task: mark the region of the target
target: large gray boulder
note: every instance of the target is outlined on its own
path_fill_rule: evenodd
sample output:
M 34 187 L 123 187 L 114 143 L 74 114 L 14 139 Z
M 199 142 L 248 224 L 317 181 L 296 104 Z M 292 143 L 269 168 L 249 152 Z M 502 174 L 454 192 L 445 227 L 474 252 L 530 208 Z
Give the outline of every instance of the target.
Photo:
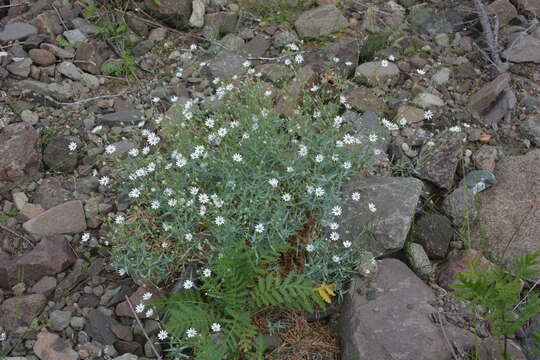
M 323 5 L 311 10 L 309 10 L 300 15 L 294 24 L 297 32 L 300 37 L 313 37 L 327 35 L 340 30 L 348 26 L 348 22 L 339 9 L 334 5 Z
M 375 280 L 379 289 L 374 300 L 358 292 L 362 287 L 362 280 L 356 277 L 351 284 L 351 291 L 347 294 L 340 320 L 339 332 L 342 346 L 341 360 L 375 359 L 380 360 L 448 360 L 452 359 L 452 352 L 447 341 L 456 343 L 466 349 L 473 345 L 476 338 L 467 331 L 449 324 L 444 325 L 444 335 L 441 326 L 431 321 L 430 315 L 438 311 L 429 303 L 436 300 L 432 290 L 425 284 L 403 263 L 395 259 L 385 259 L 379 263 L 379 271 Z
M 517 40 L 511 43 L 509 47 L 502 53 L 503 57 L 507 59 L 508 61 L 517 63 L 528 62 L 540 63 L 540 40 L 532 36 L 524 34 L 520 34 Z
M 344 187 L 344 192 L 342 222 L 342 236 L 344 241 L 351 241 L 355 247 L 366 247 L 376 257 L 392 253 L 402 249 L 411 225 L 422 188 L 422 182 L 414 178 L 384 177 L 366 177 L 359 175 L 352 178 Z M 356 192 L 360 194 L 360 200 L 355 201 L 351 195 Z M 376 209 L 370 209 L 370 204 L 374 205 Z

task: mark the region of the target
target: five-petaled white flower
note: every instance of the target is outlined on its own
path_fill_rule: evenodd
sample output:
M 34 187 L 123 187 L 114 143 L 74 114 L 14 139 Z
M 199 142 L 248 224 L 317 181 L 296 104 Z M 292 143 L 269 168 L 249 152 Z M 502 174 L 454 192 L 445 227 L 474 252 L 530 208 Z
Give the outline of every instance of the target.
M 187 233 L 185 236 L 185 240 L 190 241 L 193 239 L 193 235 L 191 233 Z
M 98 179 L 100 185 L 105 186 L 107 186 L 109 184 L 110 180 L 110 178 L 106 176 L 101 177 L 99 180 Z
M 152 309 L 148 309 L 146 313 L 145 314 L 146 317 L 149 318 L 153 316 L 154 312 L 154 310 Z
M 188 330 L 187 328 L 186 334 L 188 338 L 190 338 L 194 337 L 198 334 L 196 330 L 193 328 L 189 328 Z
M 356 192 L 354 192 L 351 196 L 352 200 L 355 201 L 359 201 L 360 199 L 360 193 Z
M 217 332 L 221 331 L 221 325 L 218 323 L 213 323 L 211 326 L 212 331 Z
M 115 223 L 118 224 L 122 224 L 126 221 L 125 220 L 124 216 L 121 215 L 117 215 L 115 219 Z
M 376 212 L 377 208 L 376 210 L 376 207 L 374 203 L 370 203 L 369 202 L 368 207 L 371 212 Z
M 163 340 L 167 339 L 168 335 L 167 331 L 163 330 L 161 330 L 158 334 L 158 339 L 163 341 Z
M 273 178 L 271 179 L 269 179 L 268 182 L 272 187 L 277 187 L 279 181 L 277 180 L 279 179 Z
M 343 244 L 344 247 L 347 248 L 351 247 L 352 243 L 349 241 L 344 241 Z
M 340 236 L 339 233 L 335 232 L 333 232 L 330 234 L 330 238 L 332 241 L 336 241 L 339 240 Z
M 258 233 L 262 233 L 264 230 L 264 225 L 259 223 L 259 225 L 258 223 L 255 227 L 255 232 Z
M 320 197 L 324 195 L 325 194 L 325 190 L 321 187 L 317 187 L 316 189 L 315 187 L 315 196 Z
M 286 193 L 282 195 L 282 199 L 287 202 L 291 200 L 292 198 L 292 196 L 288 193 Z
M 142 313 L 144 311 L 145 307 L 145 305 L 141 303 L 142 304 L 137 305 L 135 309 L 136 313 Z
M 389 64 L 387 60 L 382 60 L 381 62 L 381 66 L 384 67 L 388 67 L 388 63 Z
M 423 69 L 418 69 L 416 70 L 418 74 L 423 75 L 427 72 Z
M 312 244 L 308 244 L 307 246 L 306 244 L 306 249 L 308 252 L 312 252 L 316 249 L 315 248 Z
M 116 147 L 115 146 L 111 144 L 112 145 L 108 145 L 105 149 L 105 152 L 108 154 L 112 154 L 116 151 Z
M 69 151 L 72 152 L 76 150 L 77 148 L 77 144 L 74 142 L 70 142 L 68 146 Z
M 337 230 L 339 228 L 339 224 L 335 222 L 333 222 L 329 224 L 330 229 L 335 230 Z
M 396 59 L 394 55 L 390 55 L 388 58 L 389 61 L 395 61 L 395 59 Z
M 332 209 L 332 215 L 336 216 L 340 216 L 342 213 L 342 208 L 339 206 L 334 206 Z
M 219 216 L 217 218 L 216 216 L 214 223 L 215 221 L 215 224 L 219 226 L 224 224 L 225 223 L 225 219 L 223 217 Z
M 235 153 L 232 157 L 232 159 L 236 162 L 241 162 L 242 160 L 243 159 L 241 154 Z
M 342 168 L 349 169 L 352 167 L 352 163 L 349 161 L 345 161 L 347 162 L 344 162 L 342 166 L 344 167 Z
M 136 198 L 140 197 L 141 193 L 141 191 L 137 188 L 132 189 L 129 193 L 128 196 L 132 198 Z
M 194 285 L 193 281 L 189 280 L 185 280 L 183 284 L 184 289 L 191 289 Z
M 151 203 L 151 208 L 154 209 L 158 209 L 160 205 L 160 202 L 157 200 L 153 200 Z
M 424 119 L 431 120 L 433 117 L 433 112 L 429 109 L 424 112 Z
M 152 297 L 152 293 L 148 292 L 145 292 L 143 295 L 142 299 L 146 301 L 148 300 Z
M 161 99 L 158 97 L 154 97 L 150 100 L 155 103 L 156 103 L 160 101 Z
M 370 134 L 369 137 L 369 141 L 372 142 L 376 142 L 378 138 L 379 137 L 375 134 Z
M 332 257 L 332 259 L 335 263 L 339 263 L 341 260 L 341 258 L 339 256 L 335 255 Z
M 170 99 L 171 102 L 177 102 L 178 101 L 178 97 L 176 96 L 172 96 Z
M 137 148 L 133 148 L 128 151 L 128 153 L 129 155 L 135 157 L 139 155 L 139 150 Z
M 90 233 L 84 233 L 81 237 L 81 241 L 83 242 L 87 242 L 90 238 Z
M 205 268 L 203 271 L 203 276 L 207 278 L 211 276 L 212 272 L 209 268 Z
M 324 156 L 322 154 L 318 154 L 317 156 L 316 154 L 315 160 L 317 163 L 321 163 L 324 159 Z

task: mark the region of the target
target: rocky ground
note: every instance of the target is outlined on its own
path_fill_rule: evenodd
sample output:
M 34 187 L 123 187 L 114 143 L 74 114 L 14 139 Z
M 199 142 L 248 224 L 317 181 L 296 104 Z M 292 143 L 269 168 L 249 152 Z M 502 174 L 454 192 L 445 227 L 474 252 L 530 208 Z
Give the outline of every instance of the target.
M 143 293 L 156 290 L 136 283 L 109 267 L 106 220 L 109 214 L 121 214 L 130 204 L 110 183 L 115 175 L 115 161 L 121 161 L 138 141 L 141 129 L 156 110 L 165 114 L 173 101 L 202 100 L 211 92 L 214 78 L 231 79 L 244 73 L 244 62 L 248 59 L 276 94 L 276 107 L 286 116 L 295 110 L 301 86 L 316 89 L 334 71 L 348 77 L 348 91 L 342 95 L 350 108 L 344 115 L 364 137 L 379 131 L 376 179 L 355 178 L 345 188 L 363 187 L 362 201 L 380 204 L 376 216 L 383 220 L 378 222 L 369 249 L 381 261 L 353 281 L 343 308 L 318 321 L 336 334 L 341 348 L 335 359 L 465 359 L 472 344 L 482 344 L 485 360 L 497 345 L 484 321 L 451 296 L 449 286 L 472 255 L 484 253 L 484 260 L 505 264 L 515 255 L 539 249 L 540 141 L 540 6 L 536 0 L 496 0 L 487 6 L 500 25 L 498 42 L 505 69 L 493 67 L 476 13 L 469 1 L 343 1 L 323 0 L 286 3 L 285 17 L 269 16 L 264 11 L 271 1 L 161 0 L 161 7 L 152 0 L 95 6 L 92 1 L 0 0 L 0 355 L 12 360 L 147 359 L 163 353 L 166 344 L 158 341 L 159 322 L 141 316 L 142 329 L 129 305 L 140 303 Z M 353 203 L 344 206 L 349 234 L 355 234 L 376 215 Z M 512 344 L 513 359 L 540 359 L 530 351 L 533 342 L 529 329 L 522 330 Z M 296 78 L 282 57 L 282 50 L 291 43 L 301 45 L 302 67 Z M 133 46 L 128 54 L 117 38 L 128 39 Z M 110 30 L 99 22 L 105 18 L 117 21 Z M 399 124 L 399 128 L 385 127 L 384 118 Z M 274 337 L 274 347 L 283 347 L 283 339 Z M 540 329 L 540 315 L 529 326 Z

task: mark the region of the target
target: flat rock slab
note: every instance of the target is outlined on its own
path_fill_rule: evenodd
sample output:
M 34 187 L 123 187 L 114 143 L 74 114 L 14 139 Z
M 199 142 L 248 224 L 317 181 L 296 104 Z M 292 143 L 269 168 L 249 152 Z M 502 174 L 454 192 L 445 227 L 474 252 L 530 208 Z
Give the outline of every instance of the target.
M 40 137 L 31 125 L 22 122 L 8 125 L 0 132 L 0 181 L 15 181 L 25 177 L 30 177 L 36 174 L 39 170 L 41 166 L 41 153 L 38 142 Z
M 468 106 L 470 110 L 477 113 L 481 113 L 489 110 L 491 106 L 495 101 L 500 94 L 509 87 L 510 83 L 510 75 L 506 73 L 501 75 L 500 75 L 492 81 L 484 86 L 474 94 L 472 96 L 469 102 Z
M 34 353 L 38 356 L 40 360 L 75 360 L 79 359 L 78 353 L 72 349 L 68 343 L 56 334 L 50 333 L 45 331 L 38 334 L 37 339 L 33 347 Z
M 38 235 L 46 236 L 70 233 L 75 233 L 83 231 L 87 228 L 85 216 L 81 200 L 73 200 L 53 207 L 24 223 L 23 227 L 27 232 Z
M 486 245 L 486 257 L 493 259 L 503 258 L 503 265 L 508 265 L 514 257 L 540 249 L 540 212 L 538 208 L 540 200 L 540 148 L 523 155 L 505 157 L 498 162 L 495 172 L 497 184 L 477 195 L 479 199 L 480 208 L 478 220 L 480 227 L 472 237 L 478 246 Z
M 4 301 L 0 306 L 0 324 L 9 332 L 14 330 L 22 326 L 29 326 L 32 321 L 39 315 L 47 303 L 46 297 L 42 294 L 31 294 L 33 295 L 18 296 L 12 297 Z
M 299 36 L 303 37 L 324 36 L 340 30 L 348 26 L 348 22 L 339 9 L 334 5 L 324 5 L 317 8 L 304 12 L 296 21 L 294 25 Z
M 378 275 L 375 280 L 378 291 L 374 300 L 368 300 L 367 296 L 357 292 L 362 283 L 359 278 L 353 279 L 351 286 L 352 291 L 347 294 L 340 321 L 340 333 L 342 348 L 342 360 L 374 359 L 381 360 L 451 360 L 452 353 L 439 326 L 431 321 L 430 314 L 438 312 L 429 302 L 434 300 L 434 295 L 429 286 L 425 284 L 401 261 L 394 259 L 386 259 L 380 262 Z M 465 349 L 474 344 L 475 338 L 466 331 L 449 324 L 445 324 L 445 332 L 451 342 L 455 342 Z
M 512 43 L 501 55 L 509 61 L 517 63 L 528 62 L 540 63 L 540 39 L 537 39 L 532 36 L 528 35 L 520 35 L 517 41 Z
M 0 261 L 0 288 L 9 289 L 18 282 L 22 281 L 26 284 L 33 283 L 45 276 L 53 276 L 63 271 L 74 263 L 76 256 L 65 239 L 61 237 L 46 237 L 39 242 L 31 251 L 7 261 Z
M 13 23 L 5 26 L 4 29 L 0 33 L 0 42 L 6 42 L 18 40 L 22 40 L 32 35 L 36 35 L 38 33 L 38 29 L 33 25 L 26 23 Z
M 112 124 L 124 122 L 127 123 L 135 123 L 143 120 L 143 115 L 140 111 L 136 110 L 123 110 L 125 111 L 120 111 L 106 114 L 101 116 L 99 119 L 101 122 L 106 123 Z
M 377 257 L 401 250 L 404 244 L 412 222 L 423 184 L 420 180 L 413 178 L 385 177 L 373 177 L 355 176 L 344 186 L 343 214 L 342 231 L 341 235 L 344 241 L 349 240 L 357 247 L 366 246 Z M 360 193 L 360 201 L 352 200 L 352 194 L 356 192 Z M 370 203 L 375 205 L 376 211 L 372 212 L 369 208 Z

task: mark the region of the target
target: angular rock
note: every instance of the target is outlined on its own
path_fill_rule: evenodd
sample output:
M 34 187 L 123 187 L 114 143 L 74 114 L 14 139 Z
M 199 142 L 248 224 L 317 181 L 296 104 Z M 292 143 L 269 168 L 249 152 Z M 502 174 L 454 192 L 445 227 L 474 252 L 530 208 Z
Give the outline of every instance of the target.
M 99 119 L 100 122 L 111 125 L 121 123 L 137 123 L 143 119 L 143 115 L 140 111 L 136 110 L 127 110 L 123 111 L 120 111 L 103 115 Z
M 38 29 L 33 25 L 26 23 L 17 22 L 6 25 L 0 33 L 0 42 L 6 42 L 19 40 L 23 40 L 29 37 L 29 36 L 38 34 Z
M 490 187 L 496 184 L 496 180 L 495 176 L 491 172 L 484 170 L 473 170 L 466 175 L 459 183 L 459 187 L 464 187 L 468 188 L 475 194 L 485 190 Z
M 243 54 L 247 57 L 262 57 L 265 53 L 270 47 L 272 43 L 270 39 L 264 36 L 259 34 L 249 41 L 245 46 L 243 50 Z
M 39 30 L 40 33 L 47 34 L 50 39 L 54 39 L 55 36 L 61 34 L 64 30 L 62 25 L 58 16 L 54 10 L 48 10 L 41 13 L 34 18 L 32 22 Z
M 535 115 L 537 116 L 532 115 L 527 118 L 519 127 L 521 133 L 535 145 L 540 146 L 540 115 Z
M 395 123 L 399 123 L 403 118 L 409 123 L 416 123 L 420 122 L 424 120 L 424 111 L 419 108 L 406 105 L 402 105 L 397 109 L 397 114 L 395 119 Z
M 444 259 L 447 255 L 450 243 L 453 238 L 454 232 L 450 220 L 442 215 L 430 213 L 420 217 L 419 219 L 415 221 L 412 232 L 412 239 L 416 242 L 422 245 L 430 259 Z
M 482 252 L 477 250 L 472 249 L 470 250 L 454 250 L 449 253 L 447 260 L 439 269 L 438 280 L 438 284 L 446 290 L 452 290 L 452 285 L 458 282 L 458 273 L 467 269 L 470 262 L 476 257 L 480 257 L 480 266 L 493 267 L 492 263 L 483 257 Z
M 185 28 L 188 26 L 190 17 L 192 12 L 192 0 L 161 0 L 157 2 L 153 0 L 144 0 L 144 4 L 148 11 L 161 20 L 172 26 L 180 28 Z
M 33 348 L 34 353 L 38 356 L 40 360 L 75 360 L 79 359 L 78 353 L 72 349 L 68 343 L 57 335 L 44 331 L 37 335 L 37 340 L 34 345 Z
M 463 16 L 455 9 L 451 7 L 441 7 L 438 9 L 433 7 L 425 6 L 425 4 L 420 4 L 410 8 L 409 13 L 409 20 L 413 26 L 418 32 L 427 34 L 433 36 L 442 33 L 453 33 L 456 26 L 460 26 L 463 21 Z M 414 0 L 405 0 L 404 1 L 410 2 Z
M 61 136 L 52 139 L 45 148 L 43 154 L 43 161 L 48 168 L 58 171 L 69 173 L 75 170 L 77 166 L 78 155 L 76 151 L 72 152 L 68 150 L 69 145 L 73 140 L 65 136 Z
M 66 185 L 61 178 L 50 177 L 50 178 L 43 179 L 36 192 L 34 195 L 34 201 L 38 203 L 46 210 L 74 199 L 72 192 L 66 189 Z
M 392 62 L 388 62 L 388 66 L 384 67 L 379 61 L 370 62 L 364 63 L 357 67 L 355 73 L 355 77 L 360 81 L 366 81 L 369 85 L 374 86 L 378 86 L 391 85 L 396 83 L 399 77 L 400 72 L 397 66 Z
M 430 315 L 438 311 L 429 303 L 436 300 L 432 290 L 425 284 L 403 263 L 395 259 L 381 260 L 376 280 L 377 287 L 382 290 L 376 294 L 375 299 L 371 300 L 357 291 L 351 291 L 347 294 L 340 319 L 339 333 L 341 338 L 342 348 L 341 360 L 380 359 L 448 360 L 452 359 L 452 352 L 447 343 L 446 336 L 448 341 L 457 343 L 462 348 L 467 349 L 475 343 L 475 337 L 468 332 L 451 324 L 445 324 L 445 333 L 442 332 L 441 327 L 430 320 Z M 359 289 L 362 285 L 361 280 L 354 278 L 350 289 Z
M 210 13 L 205 15 L 205 26 L 203 30 L 204 37 L 210 40 L 214 40 L 218 39 L 220 35 L 224 35 L 235 32 L 238 20 L 238 14 L 234 12 L 218 12 L 214 13 Z
M 255 68 L 256 72 L 260 72 L 264 80 L 270 81 L 276 84 L 279 84 L 287 81 L 291 79 L 294 75 L 293 71 L 288 67 L 284 65 L 275 63 L 270 63 L 266 64 L 259 65 Z
M 491 82 L 483 86 L 480 90 L 473 94 L 469 102 L 468 106 L 471 111 L 478 113 L 482 113 L 488 110 L 495 101 L 500 94 L 509 87 L 510 81 L 510 75 L 506 73 L 499 76 Z
M 423 146 L 418 158 L 417 166 L 417 170 L 421 178 L 432 182 L 438 186 L 445 189 L 451 189 L 454 183 L 454 177 L 459 159 L 464 147 L 463 140 L 465 136 L 461 133 L 454 133 L 449 131 L 445 131 L 436 138 L 433 145 L 427 144 Z
M 496 148 L 488 145 L 482 145 L 479 150 L 474 153 L 472 157 L 475 165 L 477 169 L 489 171 L 493 173 L 495 169 L 495 164 L 498 156 L 498 152 Z
M 44 276 L 35 284 L 32 287 L 29 291 L 31 293 L 42 294 L 46 296 L 47 297 L 51 295 L 54 291 L 55 287 L 56 289 L 57 283 L 56 278 L 55 278 L 51 276 Z
M 340 234 L 343 241 L 351 241 L 355 247 L 361 247 L 372 252 L 375 257 L 386 255 L 401 250 L 407 237 L 413 218 L 422 188 L 422 183 L 419 179 L 409 178 L 375 177 L 354 176 L 344 187 L 344 198 L 342 203 L 343 213 L 342 217 L 343 221 Z M 360 201 L 353 201 L 350 196 L 357 191 L 360 195 Z M 376 206 L 376 212 L 370 211 L 369 206 L 370 202 Z M 368 234 L 364 231 L 368 225 L 372 225 Z
M 6 68 L 11 74 L 24 78 L 28 77 L 30 73 L 32 62 L 33 61 L 29 58 L 25 58 L 21 61 L 19 61 L 13 62 L 6 66 Z
M 59 332 L 63 330 L 69 326 L 72 313 L 73 312 L 69 311 L 53 310 L 49 315 L 49 321 L 50 327 L 49 327 L 51 330 Z
M 235 54 L 225 51 L 224 51 L 208 62 L 208 69 L 210 74 L 212 78 L 229 79 L 236 75 L 242 73 L 245 69 L 242 64 L 245 62 L 245 58 Z
M 273 37 L 273 43 L 274 47 L 278 48 L 282 48 L 286 46 L 286 45 L 293 44 L 297 43 L 299 40 L 296 34 L 292 32 L 284 31 L 283 31 L 276 33 Z
M 518 13 L 514 5 L 508 0 L 496 0 L 487 7 L 488 11 L 489 11 L 497 15 L 500 25 L 507 25 L 510 21 L 518 16 Z
M 33 127 L 26 123 L 16 123 L 5 126 L 0 133 L 0 181 L 15 181 L 33 176 L 37 174 L 41 166 L 41 152 L 39 148 L 39 136 Z
M 64 61 L 57 65 L 56 70 L 61 74 L 71 79 L 76 81 L 81 80 L 82 76 L 82 71 L 70 61 Z
M 72 30 L 68 30 L 63 32 L 63 35 L 67 40 L 70 44 L 75 45 L 80 42 L 84 42 L 87 38 L 86 37 L 82 32 L 82 31 L 78 29 L 74 29 Z
M 348 26 L 348 22 L 339 9 L 334 5 L 323 5 L 311 10 L 304 12 L 294 23 L 295 28 L 300 37 L 311 37 L 327 35 L 340 30 Z
M 360 112 L 366 112 L 381 113 L 385 106 L 385 102 L 383 98 L 377 94 L 377 89 L 372 89 L 362 86 L 354 86 L 349 89 L 346 95 L 347 102 L 356 110 Z
M 23 224 L 23 228 L 28 232 L 34 234 L 44 236 L 71 233 L 75 233 L 83 231 L 87 228 L 82 202 L 79 200 L 73 200 L 49 209 L 43 213 L 29 220 Z
M 107 345 L 111 345 L 119 339 L 115 335 L 111 329 L 112 326 L 115 321 L 109 316 L 98 310 L 93 310 L 88 314 L 85 326 L 84 331 L 91 337 L 95 340 Z
M 80 69 L 90 73 L 95 74 L 99 73 L 99 71 L 104 61 L 104 60 L 99 51 L 97 43 L 92 41 L 82 45 L 77 48 L 75 55 L 75 59 L 78 60 L 77 65 Z
M 495 174 L 498 183 L 488 190 L 478 194 L 479 202 L 479 223 L 482 224 L 482 229 L 476 229 L 473 234 L 473 246 L 478 246 L 484 242 L 490 258 L 499 259 L 502 255 L 502 265 L 508 265 L 514 257 L 530 252 L 538 250 L 538 237 L 540 221 L 540 212 L 537 203 L 540 198 L 540 184 L 537 180 L 540 176 L 540 150 L 534 150 L 524 155 L 505 157 L 498 162 Z
M 150 51 L 154 46 L 155 45 L 154 41 L 150 40 L 144 40 L 140 42 L 132 49 L 132 52 L 135 57 L 139 57 L 144 55 Z
M 447 83 L 448 82 L 450 78 L 451 70 L 447 68 L 442 68 L 433 75 L 432 80 L 435 84 L 439 85 L 443 85 Z
M 442 211 L 449 216 L 455 226 L 460 227 L 463 225 L 467 227 L 470 226 L 475 222 L 478 215 L 478 211 L 475 194 L 472 190 L 464 187 L 461 187 L 454 190 L 443 202 Z
M 11 260 L 0 262 L 0 288 L 9 289 L 18 282 L 23 280 L 26 284 L 35 282 L 45 276 L 53 276 L 63 271 L 72 265 L 76 257 L 66 240 L 61 237 L 45 237 L 30 252 L 13 258 Z
M 434 106 L 438 107 L 443 106 L 446 104 L 444 102 L 439 96 L 429 93 L 424 92 L 419 94 L 413 99 L 413 103 L 423 108 L 428 108 Z
M 335 70 L 345 77 L 347 78 L 351 76 L 358 65 L 358 61 L 360 48 L 360 43 L 357 38 L 338 38 L 322 48 L 316 47 L 308 49 L 304 55 L 305 64 L 311 65 L 314 71 L 318 73 L 321 73 L 330 69 Z
M 517 103 L 517 99 L 514 93 L 511 89 L 508 89 L 503 91 L 501 95 L 498 97 L 493 106 L 486 114 L 482 119 L 486 124 L 491 125 L 496 124 L 500 121 L 504 119 L 510 119 L 510 114 L 513 109 Z
M 38 123 L 39 119 L 39 115 L 36 113 L 30 110 L 23 110 L 20 116 L 23 121 L 31 125 L 34 125 Z
M 529 15 L 533 16 L 537 18 L 540 18 L 540 3 L 536 0 L 517 0 L 518 7 L 525 13 Z
M 39 315 L 47 303 L 47 300 L 45 296 L 41 294 L 33 294 L 31 295 L 17 296 L 9 298 L 0 305 L 0 324 L 9 332 L 10 332 L 22 326 L 29 326 L 32 321 Z
M 419 243 L 408 242 L 404 248 L 404 252 L 408 262 L 411 268 L 420 278 L 425 279 L 429 279 L 433 271 L 430 261 L 423 247 Z
M 42 43 L 41 45 L 40 43 L 40 48 L 49 52 L 53 54 L 57 57 L 63 59 L 70 59 L 74 57 L 75 55 L 74 51 L 72 50 L 62 48 L 55 45 L 46 43 Z
M 193 0 L 192 5 L 193 9 L 189 20 L 189 25 L 194 27 L 201 28 L 204 26 L 204 18 L 206 7 L 206 2 L 203 0 Z
M 39 81 L 31 80 L 24 80 L 16 83 L 15 86 L 21 89 L 27 89 L 39 94 L 46 96 L 49 96 L 57 100 L 64 101 L 70 99 L 73 95 L 73 91 L 69 84 L 61 84 L 55 83 L 47 84 Z
M 517 41 L 511 43 L 509 47 L 501 55 L 506 59 L 511 62 L 517 63 L 528 62 L 532 62 L 540 64 L 540 40 L 532 36 L 524 34 L 519 34 Z

